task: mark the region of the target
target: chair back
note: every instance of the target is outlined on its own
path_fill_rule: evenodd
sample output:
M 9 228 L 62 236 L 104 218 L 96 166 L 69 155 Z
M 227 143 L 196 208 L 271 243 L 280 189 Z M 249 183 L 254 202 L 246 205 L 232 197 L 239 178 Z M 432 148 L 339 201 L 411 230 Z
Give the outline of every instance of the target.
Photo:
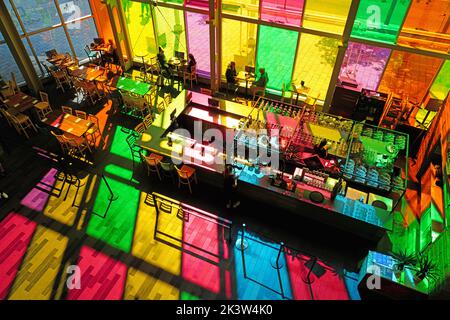
M 9 123 L 12 121 L 10 114 L 7 111 L 0 107 L 0 112 L 6 119 Z
M 170 172 L 174 171 L 175 167 L 175 165 L 171 162 L 166 162 L 162 161 L 161 160 L 160 165 L 163 171 Z
M 68 114 L 72 115 L 73 113 L 73 111 L 71 107 L 65 106 L 61 106 L 61 108 L 62 112 Z
M 87 120 L 87 113 L 85 111 L 79 110 L 75 110 L 75 115 L 79 118 L 86 120 Z
M 90 114 L 89 113 L 87 120 L 88 120 L 93 123 L 94 123 L 94 127 L 95 125 L 98 129 L 99 127 L 99 120 L 97 116 Z
M 48 94 L 42 91 L 40 91 L 40 97 L 41 101 L 49 103 L 49 101 Z
M 152 114 L 149 113 L 148 115 L 144 117 L 143 122 L 144 125 L 147 130 L 151 125 L 153 121 L 153 117 Z
M 11 72 L 11 83 L 13 88 L 16 93 L 19 92 L 20 92 L 20 90 L 17 84 L 16 77 L 14 72 Z
M 161 101 L 160 104 L 159 102 L 157 107 L 158 113 L 159 113 L 163 112 L 165 109 L 165 105 L 164 101 Z
M 183 179 L 188 179 L 187 173 L 178 168 L 175 164 L 174 166 L 175 170 L 176 170 L 179 177 Z
M 133 148 L 137 139 L 137 136 L 133 133 L 131 133 L 126 139 L 126 141 L 128 145 L 132 152 L 134 151 Z
M 202 94 L 208 95 L 212 96 L 212 90 L 204 88 L 201 88 L 200 91 Z
M 172 101 L 172 97 L 170 93 L 168 93 L 164 95 L 164 101 L 166 105 L 166 108 Z
M 142 161 L 146 163 L 148 166 L 152 166 L 154 167 L 158 165 L 156 164 L 158 164 L 156 160 L 148 156 L 146 156 L 142 153 L 144 152 L 140 152 L 141 157 Z
M 139 123 L 134 129 L 134 131 L 140 135 L 146 130 L 145 124 L 142 122 L 143 123 Z
M 63 151 L 67 148 L 67 145 L 65 140 L 64 139 L 63 135 L 59 135 L 54 132 L 55 131 L 51 131 L 51 134 L 56 138 L 60 145 Z

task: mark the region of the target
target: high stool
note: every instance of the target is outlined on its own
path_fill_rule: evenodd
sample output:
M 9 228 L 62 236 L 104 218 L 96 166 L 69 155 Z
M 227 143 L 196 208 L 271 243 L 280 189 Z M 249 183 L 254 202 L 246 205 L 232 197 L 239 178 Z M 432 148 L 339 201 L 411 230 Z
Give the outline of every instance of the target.
M 152 153 L 148 156 L 145 156 L 141 151 L 141 157 L 147 168 L 147 173 L 149 177 L 151 172 L 156 172 L 159 179 L 160 180 L 162 180 L 161 175 L 159 171 L 159 165 L 161 161 L 163 158 L 163 156 Z
M 188 185 L 191 195 L 192 193 L 191 181 L 195 181 L 196 185 L 198 183 L 195 169 L 186 165 L 183 165 L 180 170 L 177 166 L 175 166 L 179 179 L 178 187 L 180 188 L 182 183 L 183 184 Z

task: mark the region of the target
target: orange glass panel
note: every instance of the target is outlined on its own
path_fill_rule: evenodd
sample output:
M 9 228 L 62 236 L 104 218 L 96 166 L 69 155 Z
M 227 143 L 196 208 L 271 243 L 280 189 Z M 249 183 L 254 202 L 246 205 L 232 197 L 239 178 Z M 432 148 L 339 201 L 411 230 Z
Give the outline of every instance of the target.
M 91 6 L 93 15 L 96 22 L 98 33 L 101 38 L 104 38 L 107 43 L 110 39 L 115 45 L 114 37 L 111 25 L 107 8 L 106 4 L 103 3 L 102 0 L 91 0 Z
M 417 1 L 417 0 L 412 3 L 409 11 L 398 39 L 398 44 L 414 47 L 433 50 L 447 53 L 450 49 L 450 0 L 439 0 Z
M 442 60 L 440 59 L 406 52 L 394 51 L 388 64 L 380 84 L 378 90 L 387 93 L 392 92 L 396 95 L 402 97 L 408 97 L 411 102 L 419 104 L 427 92 L 429 87 L 440 67 Z

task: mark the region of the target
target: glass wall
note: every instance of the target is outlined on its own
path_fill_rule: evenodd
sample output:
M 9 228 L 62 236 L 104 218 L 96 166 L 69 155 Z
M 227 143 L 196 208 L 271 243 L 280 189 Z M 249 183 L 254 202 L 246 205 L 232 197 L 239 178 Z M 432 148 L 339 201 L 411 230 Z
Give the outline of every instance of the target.
M 306 0 L 306 4 L 303 22 L 303 26 L 307 28 L 337 34 L 342 34 L 344 30 L 345 25 L 351 4 L 351 0 Z
M 205 10 L 209 11 L 209 1 L 207 0 L 186 0 L 186 6 L 189 7 L 199 8 Z
M 358 90 L 364 89 L 377 90 L 380 80 L 389 58 L 391 50 L 389 49 L 372 46 L 353 42 L 349 42 L 349 43 L 341 68 L 339 76 L 339 80 L 351 83 L 356 83 L 358 86 Z
M 187 53 L 186 44 L 185 24 L 183 11 L 180 10 L 162 7 L 156 7 L 155 11 L 156 15 L 156 22 L 155 26 L 157 31 L 158 43 L 164 50 L 167 58 L 168 59 L 174 56 L 174 52 L 177 51 Z
M 234 61 L 238 72 L 244 69 L 246 65 L 255 66 L 255 58 L 257 31 L 257 25 L 255 24 L 228 19 L 223 19 L 222 24 L 222 74 L 225 75 L 226 69 L 229 62 Z
M 355 37 L 389 43 L 395 43 L 400 29 L 410 4 L 411 0 L 386 0 L 382 1 L 376 0 L 361 0 L 351 35 Z
M 430 0 L 428 1 L 413 1 L 398 39 L 399 44 L 405 45 L 413 47 L 439 51 L 447 53 L 450 49 L 450 1 L 446 0 Z
M 196 60 L 197 64 L 197 71 L 201 74 L 208 76 L 210 75 L 210 48 L 209 25 L 207 22 L 209 15 L 190 12 L 186 12 L 186 23 L 188 39 L 188 43 L 189 53 L 193 54 Z
M 293 82 L 299 85 L 301 81 L 305 81 L 305 87 L 309 88 L 309 95 L 318 98 L 325 98 L 337 56 L 339 41 L 335 39 L 316 36 L 308 34 L 302 34 L 300 37 L 300 45 L 297 53 L 296 64 L 293 78 Z
M 266 70 L 269 80 L 267 88 L 278 90 L 281 90 L 283 83 L 290 84 L 291 80 L 295 54 L 298 38 L 298 33 L 294 31 L 267 26 L 261 25 L 259 27 L 256 72 L 258 75 L 258 69 L 262 67 Z
M 141 3 L 135 1 L 123 0 L 123 6 L 129 37 L 131 51 L 136 60 L 143 56 L 154 55 L 157 53 L 156 43 L 154 34 L 152 15 L 151 11 L 152 9 L 150 5 Z
M 11 80 L 11 72 L 15 73 L 16 81 L 20 83 L 24 81 L 23 76 L 15 60 L 11 53 L 9 48 L 7 44 L 3 42 L 2 44 L 0 41 L 0 74 L 4 82 Z
M 224 13 L 236 15 L 241 16 L 245 16 L 254 18 L 258 18 L 259 14 L 259 0 L 241 0 L 237 1 L 231 0 L 222 0 L 222 10 Z
M 401 97 L 408 97 L 409 101 L 416 103 L 420 103 L 426 94 L 442 62 L 441 59 L 410 53 L 397 51 L 393 51 L 380 84 L 379 91 L 386 92 L 392 92 Z
M 55 49 L 62 53 L 68 52 L 72 55 L 76 55 L 80 59 L 87 58 L 84 49 L 85 45 L 91 43 L 98 33 L 93 19 L 89 0 L 59 0 L 60 15 L 58 11 L 54 0 L 6 0 L 5 4 L 14 23 L 25 47 L 30 57 L 38 75 L 44 75 L 45 73 L 41 65 L 46 59 L 45 52 L 51 49 Z M 62 25 L 65 25 L 68 31 L 70 39 L 76 52 L 72 52 L 66 33 Z M 24 24 L 24 30 L 20 25 L 19 20 Z M 6 67 L 1 66 L 0 73 Z
M 443 100 L 445 100 L 446 97 L 449 92 L 450 88 L 450 60 L 447 60 L 443 65 L 432 86 L 430 90 L 431 96 L 436 99 Z
M 262 0 L 261 5 L 261 19 L 265 21 L 287 25 L 300 26 L 304 7 L 304 0 Z

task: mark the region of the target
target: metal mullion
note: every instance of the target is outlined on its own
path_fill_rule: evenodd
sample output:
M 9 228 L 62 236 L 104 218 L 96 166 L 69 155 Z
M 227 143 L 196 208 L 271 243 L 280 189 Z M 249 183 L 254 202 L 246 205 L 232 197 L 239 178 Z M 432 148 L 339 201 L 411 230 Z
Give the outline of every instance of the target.
M 91 15 L 87 15 L 76 19 L 65 21 L 66 24 L 72 23 L 74 22 L 87 20 L 94 17 L 93 16 L 91 13 Z
M 291 84 L 294 80 L 293 77 L 294 77 L 296 66 L 298 54 L 298 52 L 300 45 L 301 38 L 302 34 L 300 33 L 298 33 L 298 38 L 295 52 L 293 66 L 291 76 Z M 289 90 L 289 87 L 285 88 L 285 89 Z M 290 83 L 289 85 L 291 85 Z
M 67 26 L 65 22 L 64 18 L 59 5 L 59 0 L 54 0 L 55 5 L 62 24 L 62 26 L 66 35 L 67 40 L 71 49 L 73 57 L 75 57 L 77 58 L 75 49 L 71 40 L 71 38 L 68 31 Z
M 14 1 L 10 0 L 10 3 L 13 10 L 18 20 L 19 24 L 21 27 L 23 33 L 23 37 L 26 39 L 32 53 L 36 61 L 42 76 L 45 74 L 37 55 L 35 50 L 30 39 L 29 40 L 29 35 L 26 31 L 26 29 L 15 5 Z M 19 37 L 22 39 L 22 36 Z
M 414 1 L 410 1 L 408 7 L 408 8 L 404 16 L 401 25 L 400 23 L 400 27 L 396 36 L 395 43 L 396 44 L 397 44 L 398 38 L 400 35 L 400 34 L 409 12 L 412 6 L 413 2 Z

